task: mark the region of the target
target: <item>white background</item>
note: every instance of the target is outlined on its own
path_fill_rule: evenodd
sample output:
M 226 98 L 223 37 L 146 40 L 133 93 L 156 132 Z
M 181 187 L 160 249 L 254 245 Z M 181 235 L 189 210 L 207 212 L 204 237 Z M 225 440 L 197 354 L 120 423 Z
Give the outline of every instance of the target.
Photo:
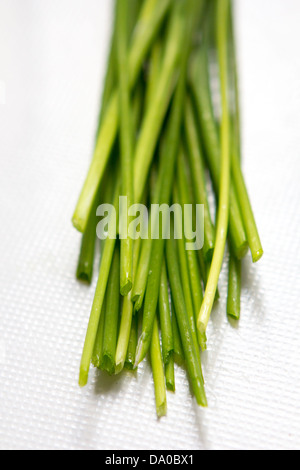
M 244 262 L 242 314 L 238 329 L 228 324 L 225 314 L 226 290 L 226 263 L 220 283 L 222 298 L 209 326 L 209 349 L 203 356 L 204 369 L 209 406 L 207 410 L 198 409 L 190 394 L 185 373 L 177 369 L 177 393 L 168 397 L 168 416 L 158 421 L 156 417 L 152 377 L 146 362 L 135 378 L 130 375 L 109 379 L 92 371 L 88 387 L 81 391 L 77 385 L 78 367 L 94 290 L 77 283 L 74 276 L 80 240 L 70 221 L 75 203 L 91 157 L 108 44 L 112 2 L 107 0 L 0 0 L 0 372 L 0 448 L 52 449 L 300 449 L 300 342 L 299 338 L 300 246 L 300 72 L 299 54 L 300 34 L 300 2 L 296 0 L 237 0 L 237 16 L 243 119 L 243 157 L 245 174 L 266 254 L 258 266 L 252 266 L 249 258 Z

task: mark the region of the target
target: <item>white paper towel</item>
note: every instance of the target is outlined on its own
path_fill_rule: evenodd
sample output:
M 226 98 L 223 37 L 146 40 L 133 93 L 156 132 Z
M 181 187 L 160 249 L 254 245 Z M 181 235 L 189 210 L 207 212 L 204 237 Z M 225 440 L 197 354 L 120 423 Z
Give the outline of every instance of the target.
M 0 114 L 0 217 L 0 449 L 288 449 L 300 447 L 300 412 L 299 393 L 300 361 L 299 338 L 300 316 L 299 300 L 300 284 L 300 213 L 298 205 L 300 200 L 300 96 L 299 31 L 300 5 L 297 0 L 237 0 L 237 15 L 243 121 L 243 155 L 245 175 L 265 250 L 265 257 L 256 267 L 248 259 L 244 262 L 243 277 L 242 315 L 238 328 L 229 324 L 225 316 L 226 294 L 226 264 L 220 281 L 221 297 L 220 305 L 214 312 L 208 331 L 209 347 L 203 358 L 209 409 L 198 409 L 190 394 L 185 372 L 176 369 L 176 395 L 168 394 L 168 416 L 158 421 L 156 417 L 153 384 L 149 366 L 145 362 L 136 377 L 127 374 L 112 379 L 91 370 L 89 386 L 81 391 L 77 385 L 79 363 L 94 290 L 77 283 L 74 276 L 81 236 L 72 228 L 70 220 L 91 156 L 107 52 L 112 2 L 104 0 L 0 0 L 0 73 L 1 91 Z

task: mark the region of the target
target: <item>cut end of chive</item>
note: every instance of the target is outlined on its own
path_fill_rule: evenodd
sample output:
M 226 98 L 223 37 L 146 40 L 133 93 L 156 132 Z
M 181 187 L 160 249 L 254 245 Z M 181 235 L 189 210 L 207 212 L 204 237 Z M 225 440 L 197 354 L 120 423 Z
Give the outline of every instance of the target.
M 240 312 L 235 311 L 227 310 L 227 314 L 228 318 L 235 321 L 239 321 L 240 319 Z
M 167 415 L 167 403 L 165 400 L 162 404 L 156 407 L 157 415 L 158 418 L 161 418 Z
M 133 285 L 131 281 L 130 280 L 126 280 L 128 281 L 121 287 L 120 292 L 123 297 L 125 297 L 131 292 Z
M 81 369 L 80 368 L 79 381 L 79 386 L 83 388 L 84 387 L 87 385 L 88 381 L 88 371 Z
M 208 404 L 203 384 L 199 378 L 194 378 L 196 379 L 192 379 L 192 385 L 196 400 L 199 406 L 206 408 L 208 405 Z
M 100 356 L 94 356 L 91 361 L 93 366 L 98 369 L 100 369 L 101 359 L 100 361 Z
M 114 375 L 115 371 L 115 367 L 114 360 L 108 355 L 104 355 L 101 364 L 101 370 L 105 371 L 110 375 Z
M 259 261 L 262 257 L 264 253 L 263 249 L 261 247 L 259 250 L 253 253 L 252 252 L 252 257 L 253 263 L 255 263 Z
M 120 374 L 124 368 L 124 363 L 125 362 L 121 361 L 117 363 L 116 364 L 114 374 L 115 372 L 115 376 L 116 375 Z
M 228 302 L 227 309 L 227 317 L 231 320 L 238 321 L 240 318 L 240 309 L 238 305 L 234 302 L 232 303 Z
M 133 362 L 126 360 L 124 366 L 125 369 L 133 372 L 137 370 L 137 368 Z
M 82 282 L 84 283 L 91 284 L 92 278 L 92 274 L 87 272 L 80 269 L 77 272 L 76 276 L 77 280 Z
M 77 217 L 75 213 L 72 219 L 72 223 L 75 229 L 77 229 L 80 233 L 84 233 L 86 226 L 86 224 L 84 220 L 80 218 Z
M 174 382 L 166 381 L 166 386 L 168 391 L 175 393 L 176 389 L 175 391 L 175 384 Z

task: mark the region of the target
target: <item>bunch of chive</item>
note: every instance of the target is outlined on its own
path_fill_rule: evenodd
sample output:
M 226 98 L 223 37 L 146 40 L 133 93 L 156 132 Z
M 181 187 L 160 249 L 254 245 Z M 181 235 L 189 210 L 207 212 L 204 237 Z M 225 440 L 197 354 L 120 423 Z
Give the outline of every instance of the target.
M 135 203 L 145 203 L 149 206 L 167 204 L 202 204 L 204 209 L 204 245 L 198 252 L 185 250 L 188 239 L 177 239 L 173 233 L 185 224 L 182 218 L 174 217 L 170 238 L 166 241 L 161 231 L 158 240 L 144 237 L 133 240 L 128 236 L 129 218 L 121 220 L 118 240 L 108 229 L 107 238 L 101 245 L 100 270 L 81 361 L 79 385 L 87 385 L 90 364 L 111 374 L 119 374 L 124 369 L 136 370 L 141 361 L 149 355 L 153 372 L 157 414 L 163 416 L 167 409 L 166 390 L 175 391 L 175 363 L 186 368 L 193 393 L 199 405 L 207 406 L 201 363 L 201 351 L 206 348 L 206 331 L 213 305 L 218 296 L 218 284 L 227 242 L 230 255 L 228 287 L 227 314 L 236 320 L 240 319 L 241 261 L 250 249 L 254 263 L 259 260 L 263 252 L 241 168 L 241 145 L 238 82 L 232 1 L 228 0 L 116 0 L 114 25 L 94 154 L 73 218 L 73 224 L 83 235 L 77 274 L 77 278 L 91 283 L 94 263 L 98 204 L 111 203 L 118 210 L 120 196 L 127 196 L 127 210 Z M 214 190 L 217 218 L 213 220 L 208 188 L 210 178 Z

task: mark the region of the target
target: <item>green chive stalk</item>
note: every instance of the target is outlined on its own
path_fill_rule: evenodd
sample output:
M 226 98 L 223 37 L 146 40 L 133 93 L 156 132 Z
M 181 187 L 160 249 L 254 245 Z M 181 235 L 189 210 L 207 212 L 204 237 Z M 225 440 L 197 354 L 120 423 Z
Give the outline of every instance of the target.
M 129 340 L 127 353 L 124 368 L 131 371 L 135 370 L 136 348 L 137 348 L 138 336 L 138 315 L 135 315 L 132 319 L 130 336 Z
M 229 53 L 230 57 L 230 61 L 229 73 L 233 97 L 232 110 L 232 153 L 238 155 L 239 165 L 241 162 L 241 137 L 240 114 L 239 88 L 236 55 L 232 6 L 232 2 L 231 1 L 230 22 Z M 242 264 L 241 260 L 237 259 L 230 245 L 229 246 L 230 255 L 229 259 L 228 280 L 227 311 L 228 317 L 236 320 L 240 320 L 241 300 L 241 278 Z
M 263 255 L 263 250 L 255 219 L 241 167 L 241 162 L 240 155 L 241 151 L 240 136 L 240 117 L 239 100 L 238 77 L 236 54 L 236 50 L 232 10 L 231 6 L 230 11 L 229 51 L 231 61 L 230 68 L 233 72 L 233 76 L 231 86 L 234 96 L 234 125 L 233 140 L 234 142 L 232 156 L 232 174 L 235 187 L 240 206 L 241 213 L 253 262 L 257 262 Z
M 203 284 L 204 291 L 205 291 L 207 284 L 209 272 L 211 268 L 211 262 L 209 262 L 205 261 L 203 254 L 200 250 L 198 253 L 198 256 L 200 271 Z M 219 290 L 218 287 L 216 293 L 215 297 L 215 301 L 219 300 L 220 296 Z M 199 311 L 198 309 L 197 312 Z
M 200 309 L 203 299 L 203 293 L 201 281 L 201 273 L 196 251 L 185 249 L 186 253 L 190 287 L 193 303 L 193 310 L 195 314 L 195 323 L 196 321 L 196 316 Z M 188 188 L 190 183 L 187 171 L 187 166 L 183 150 L 181 150 L 178 161 L 177 175 L 178 195 L 178 199 L 182 207 L 193 204 L 193 201 L 190 196 Z M 192 240 L 185 239 L 184 243 L 188 243 Z M 190 227 L 193 220 L 189 220 L 188 223 Z
M 100 109 L 100 113 L 97 131 L 96 135 L 97 139 L 101 128 L 102 122 L 106 112 L 108 104 L 117 84 L 118 80 L 117 59 L 116 61 L 117 53 L 117 36 L 116 32 L 118 31 L 117 24 L 117 17 L 114 20 L 113 34 L 111 40 L 110 52 L 109 53 L 107 69 L 102 96 L 102 100 Z M 131 37 L 139 17 L 141 7 L 143 3 L 143 0 L 130 0 L 130 14 L 128 20 L 128 30 Z M 117 14 L 117 7 L 115 10 Z
M 134 303 L 134 308 L 136 312 L 141 310 L 144 300 L 150 266 L 152 246 L 153 241 L 151 237 L 150 223 L 151 221 L 151 211 L 148 220 L 148 236 L 142 240 L 141 253 L 139 261 L 132 294 L 132 299 Z M 169 163 L 168 156 L 166 153 L 162 153 L 159 167 L 158 176 L 153 176 L 150 191 L 150 196 L 151 204 L 159 204 L 160 200 L 160 196 L 165 170 Z
M 208 67 L 207 51 L 203 45 L 198 51 L 193 61 L 192 72 L 192 79 L 191 83 L 196 110 L 198 119 L 200 123 L 206 153 L 207 161 L 213 181 L 216 194 L 220 196 L 221 167 L 220 144 L 218 130 L 215 119 L 212 106 Z M 231 243 L 236 255 L 240 259 L 245 256 L 248 250 L 248 246 L 247 239 L 241 215 L 235 187 L 231 184 L 230 191 L 230 220 L 229 227 Z
M 263 255 L 263 250 L 258 231 L 253 212 L 248 193 L 242 171 L 237 151 L 232 151 L 232 173 L 237 195 L 239 202 L 243 221 L 245 229 L 247 235 L 247 239 L 250 249 L 252 256 L 253 263 L 259 261 Z
M 241 118 L 240 107 L 239 84 L 238 68 L 237 64 L 236 47 L 234 25 L 234 21 L 232 7 L 232 2 L 231 0 L 230 9 L 229 44 L 228 43 L 229 57 L 229 69 L 228 71 L 230 79 L 231 94 L 232 108 L 232 122 L 233 120 L 232 131 L 233 139 L 236 151 L 238 154 L 239 161 L 241 162 Z
M 167 364 L 165 364 L 165 370 L 166 386 L 168 391 L 175 392 L 175 374 L 174 353 L 172 352 L 169 358 L 169 360 Z
M 94 349 L 91 361 L 94 366 L 95 367 L 99 369 L 100 369 L 102 361 L 103 347 L 104 328 L 105 318 L 105 310 L 106 304 L 105 300 L 104 300 L 101 314 L 97 333 L 94 346 Z
M 171 311 L 172 327 L 173 334 L 174 348 L 174 360 L 179 366 L 183 366 L 185 359 L 184 353 L 181 340 L 177 321 L 175 312 L 175 308 L 173 300 L 171 300 L 171 306 L 172 313 Z
M 156 405 L 157 416 L 160 417 L 167 415 L 167 406 L 166 389 L 164 369 L 161 351 L 158 324 L 157 318 L 155 318 L 153 328 L 153 332 L 151 342 L 150 353 L 152 370 L 154 382 L 155 391 Z
M 128 212 L 134 201 L 133 186 L 133 162 L 132 157 L 134 145 L 134 138 L 130 89 L 128 53 L 128 46 L 129 38 L 128 27 L 130 12 L 130 1 L 126 0 L 117 0 L 117 38 L 119 86 L 120 132 L 121 174 L 121 196 L 126 197 L 126 207 L 124 207 L 120 217 L 121 258 L 120 287 L 121 295 L 126 296 L 132 290 L 133 258 L 133 242 L 129 234 L 129 223 Z
M 150 261 L 151 257 L 151 252 L 152 240 L 149 238 L 142 241 L 142 246 L 139 264 L 138 267 L 138 275 L 136 276 L 136 280 L 133 291 L 132 300 L 134 303 L 134 311 L 138 313 L 141 309 L 143 304 L 146 287 L 148 278 Z
M 221 174 L 219 204 L 217 226 L 216 243 L 210 271 L 203 302 L 199 313 L 197 325 L 201 336 L 201 345 L 202 349 L 206 349 L 206 329 L 208 324 L 214 301 L 224 256 L 228 229 L 229 213 L 230 181 L 230 171 L 231 167 L 230 154 L 230 118 L 228 96 L 228 77 L 227 73 L 228 67 L 228 52 L 227 43 L 229 12 L 229 0 L 217 0 L 216 24 L 217 36 L 217 43 L 219 58 L 221 88 L 222 108 L 221 137 Z
M 127 17 L 128 25 L 129 39 L 131 39 L 134 33 L 135 27 L 137 26 L 137 22 L 142 8 L 144 3 L 144 0 L 128 0 L 129 5 L 128 6 L 129 10 L 130 8 L 130 13 Z
M 77 279 L 87 282 L 90 284 L 92 280 L 93 272 L 95 249 L 96 235 L 96 226 L 97 220 L 95 216 L 99 197 L 97 196 L 94 201 L 94 205 L 91 211 L 86 228 L 83 234 L 77 269 Z M 100 111 L 96 136 L 97 140 L 99 133 L 106 110 L 117 82 L 116 60 L 116 36 L 115 31 L 112 37 L 108 61 L 107 69 L 101 101 Z M 100 185 L 100 191 L 102 191 L 102 185 Z M 116 27 L 116 18 L 114 21 Z M 114 32 L 116 29 L 114 26 Z
M 101 314 L 109 276 L 111 265 L 113 258 L 116 243 L 115 234 L 113 231 L 112 227 L 109 223 L 109 228 L 108 237 L 105 242 L 100 266 L 100 270 L 90 317 L 81 359 L 79 379 L 79 384 L 82 388 L 87 384 L 89 371 L 99 324 Z M 113 204 L 116 209 L 116 213 L 118 213 L 120 187 L 119 182 L 117 182 L 115 191 Z
M 215 228 L 212 221 L 208 199 L 205 176 L 205 163 L 200 144 L 198 131 L 193 108 L 192 102 L 190 97 L 187 98 L 185 110 L 185 136 L 191 168 L 192 178 L 196 204 L 203 204 L 204 208 L 204 244 L 203 248 L 206 259 L 211 261 L 215 244 Z
M 229 263 L 228 289 L 227 308 L 227 315 L 232 318 L 236 320 L 240 320 L 240 308 L 241 286 L 241 261 L 236 258 L 233 253 L 231 253 Z
M 156 92 L 156 88 L 159 81 L 162 63 L 163 42 L 159 36 L 152 48 L 150 57 L 149 70 L 149 74 L 147 82 L 146 100 L 146 109 L 149 109 L 150 107 Z
M 107 289 L 105 317 L 103 338 L 102 359 L 100 366 L 102 370 L 107 371 L 111 376 L 115 371 L 115 359 L 117 339 L 119 321 L 120 303 L 120 253 L 118 245 L 116 245 L 113 258 Z
M 82 236 L 81 248 L 77 266 L 77 270 L 76 275 L 77 279 L 91 284 L 92 280 L 94 264 L 95 252 L 96 238 L 97 218 L 96 214 L 98 205 L 102 201 L 108 203 L 112 202 L 112 173 L 111 168 L 109 165 L 106 170 L 105 179 L 105 183 L 101 184 L 98 193 L 97 197 L 95 200 L 95 204 L 91 213 L 85 233 Z
M 136 202 L 140 202 L 145 186 L 161 129 L 166 114 L 176 85 L 176 81 L 178 77 L 177 68 L 179 64 L 180 55 L 180 51 L 182 44 L 184 28 L 184 17 L 182 17 L 182 2 L 180 1 L 175 4 L 167 37 L 165 49 L 162 62 L 162 68 L 159 76 L 156 81 L 156 87 L 149 107 L 146 113 L 141 130 L 135 153 L 134 176 L 134 191 Z
M 132 105 L 133 111 L 132 109 L 133 118 L 135 133 L 135 137 L 137 138 L 140 128 L 140 126 L 143 114 L 144 100 L 144 85 L 142 79 L 140 79 L 135 89 L 132 100 Z
M 187 255 L 186 244 L 184 237 L 182 237 L 176 240 L 175 246 L 177 249 L 181 277 L 182 287 L 184 295 L 185 303 L 188 317 L 196 354 L 198 362 L 200 363 L 200 354 L 198 341 L 197 334 L 196 319 L 195 318 L 196 314 L 194 310 L 193 302 L 191 285 L 190 280 L 188 259 Z M 179 231 L 183 221 L 178 212 L 175 213 L 174 221 L 175 233 Z M 173 203 L 180 205 L 180 200 L 177 185 L 176 187 L 175 183 L 174 190 Z
M 101 182 L 116 138 L 119 125 L 119 93 L 117 88 L 112 95 L 100 127 L 93 158 L 73 216 L 73 224 L 80 232 L 84 232 L 91 212 L 98 188 Z M 145 0 L 135 29 L 130 48 L 129 55 L 130 85 L 130 89 L 133 90 L 138 78 L 145 58 L 168 12 L 172 2 L 171 0 Z
M 169 290 L 166 265 L 164 261 L 162 266 L 161 279 L 159 299 L 159 313 L 160 323 L 162 342 L 162 347 L 163 361 L 165 365 L 169 362 L 174 350 L 173 334 L 172 327 L 170 307 Z
M 174 240 L 170 238 L 166 244 L 167 263 L 169 279 L 171 287 L 177 320 L 187 368 L 191 382 L 192 388 L 198 404 L 205 407 L 207 406 L 207 401 L 204 388 L 204 384 L 202 372 L 195 346 L 185 303 L 181 280 L 180 271 Z
M 97 202 L 92 211 L 85 232 L 82 236 L 81 247 L 78 262 L 76 276 L 78 280 L 86 282 L 91 285 L 93 275 L 94 261 L 95 254 L 96 236 L 96 224 L 97 226 L 96 208 Z
M 197 345 L 196 334 L 196 328 L 194 318 L 194 313 L 192 296 L 189 273 L 189 269 L 187 257 L 187 252 L 184 237 L 180 237 L 176 242 L 179 262 L 182 284 L 187 311 L 190 319 L 190 324 L 193 337 L 195 341 L 195 346 Z M 175 233 L 179 233 L 178 231 L 182 225 L 183 221 L 178 211 L 177 210 L 174 217 Z M 174 204 L 180 205 L 180 202 L 177 185 L 175 183 L 173 195 L 174 193 L 173 200 Z

